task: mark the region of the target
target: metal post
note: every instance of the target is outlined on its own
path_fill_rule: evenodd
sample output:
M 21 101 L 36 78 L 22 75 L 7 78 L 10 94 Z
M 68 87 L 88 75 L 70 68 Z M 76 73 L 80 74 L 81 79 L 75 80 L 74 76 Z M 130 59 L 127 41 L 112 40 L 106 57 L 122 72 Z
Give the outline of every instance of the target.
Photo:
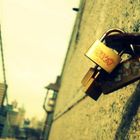
M 7 84 L 6 79 L 5 66 L 4 60 L 3 47 L 2 41 L 1 30 L 1 24 L 0 26 L 0 47 L 1 51 L 2 63 L 3 74 L 4 82 L 4 87 L 5 85 L 4 90 L 4 94 L 1 105 L 3 106 L 3 104 L 6 96 L 7 104 L 8 104 L 7 90 Z

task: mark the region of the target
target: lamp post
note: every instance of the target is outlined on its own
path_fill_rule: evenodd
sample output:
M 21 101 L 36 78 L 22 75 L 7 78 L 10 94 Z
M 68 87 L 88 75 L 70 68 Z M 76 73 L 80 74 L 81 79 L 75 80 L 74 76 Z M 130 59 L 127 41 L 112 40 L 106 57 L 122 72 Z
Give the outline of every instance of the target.
M 45 87 L 47 90 L 43 105 L 43 109 L 45 110 L 46 114 L 46 118 L 44 127 L 43 132 L 43 140 L 48 140 L 50 131 L 51 129 L 52 124 L 53 120 L 54 111 L 55 103 L 57 96 L 57 94 L 59 90 L 60 84 L 59 86 L 58 79 L 59 78 L 58 76 L 56 83 L 51 83 L 47 86 Z
M 44 88 L 48 89 L 47 90 L 46 95 L 44 101 L 43 107 L 46 112 L 46 113 L 53 112 L 54 107 L 56 98 L 57 96 L 58 91 L 59 87 L 56 83 L 54 84 L 50 83 L 52 84 L 50 84 Z

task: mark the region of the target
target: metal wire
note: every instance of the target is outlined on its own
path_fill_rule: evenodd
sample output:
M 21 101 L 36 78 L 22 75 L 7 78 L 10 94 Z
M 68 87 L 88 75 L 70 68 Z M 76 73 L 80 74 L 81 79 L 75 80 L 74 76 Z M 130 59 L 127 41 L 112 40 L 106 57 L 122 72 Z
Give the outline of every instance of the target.
M 8 101 L 7 90 L 7 85 L 6 76 L 5 63 L 4 59 L 3 46 L 2 42 L 1 29 L 1 24 L 0 26 L 0 49 L 1 53 L 2 65 L 3 74 L 4 86 L 4 94 L 1 105 L 3 105 L 5 99 L 6 97 L 7 103 L 8 105 Z

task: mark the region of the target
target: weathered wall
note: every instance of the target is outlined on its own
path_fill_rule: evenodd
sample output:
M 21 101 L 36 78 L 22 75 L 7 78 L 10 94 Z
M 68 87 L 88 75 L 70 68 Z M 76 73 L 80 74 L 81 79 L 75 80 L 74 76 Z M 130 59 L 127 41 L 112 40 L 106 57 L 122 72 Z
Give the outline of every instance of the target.
M 81 85 L 81 81 L 88 69 L 94 65 L 93 63 L 84 56 L 84 54 L 91 44 L 98 38 L 108 29 L 116 27 L 120 28 L 128 32 L 138 32 L 140 29 L 140 0 L 82 0 L 80 12 L 78 13 L 76 22 L 71 40 L 62 75 L 62 81 L 61 86 L 58 97 L 56 106 L 54 119 L 49 140 L 110 140 L 114 139 L 119 140 L 129 139 L 136 140 L 140 139 L 140 90 L 139 81 L 138 81 L 111 94 L 107 95 L 102 95 L 97 102 L 88 97 L 84 97 L 85 95 L 82 90 Z

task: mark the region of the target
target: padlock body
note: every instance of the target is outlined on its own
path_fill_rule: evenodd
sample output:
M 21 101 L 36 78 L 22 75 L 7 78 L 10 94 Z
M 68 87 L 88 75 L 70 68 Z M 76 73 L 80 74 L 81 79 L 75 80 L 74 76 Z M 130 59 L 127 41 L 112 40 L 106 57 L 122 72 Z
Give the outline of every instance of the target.
M 97 40 L 89 49 L 86 54 L 87 57 L 89 58 L 98 65 L 106 71 L 106 72 L 111 73 L 118 64 L 120 63 L 121 59 L 121 58 L 115 51 L 108 47 L 103 43 L 99 40 Z

